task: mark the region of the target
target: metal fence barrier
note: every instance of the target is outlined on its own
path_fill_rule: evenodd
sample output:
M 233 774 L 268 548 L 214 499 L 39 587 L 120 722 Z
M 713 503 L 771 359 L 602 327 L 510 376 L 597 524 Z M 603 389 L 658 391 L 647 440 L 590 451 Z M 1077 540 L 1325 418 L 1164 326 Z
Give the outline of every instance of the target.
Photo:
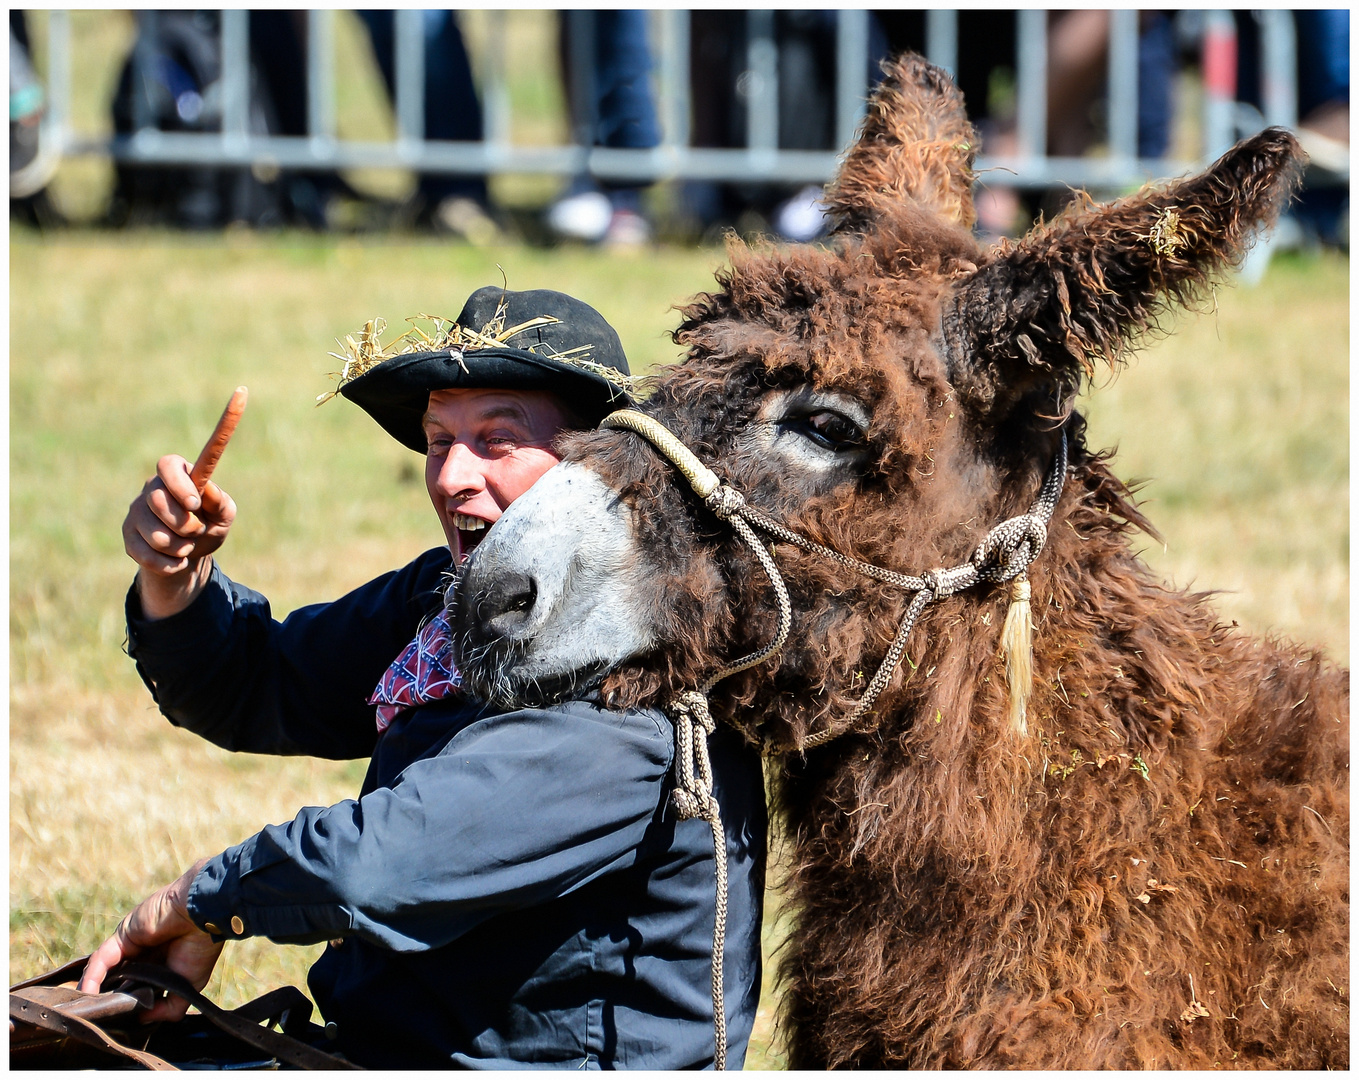
M 46 158 L 97 155 L 128 163 L 326 169 L 396 166 L 427 173 L 464 174 L 534 173 L 641 182 L 676 179 L 803 184 L 831 179 L 839 152 L 780 149 L 777 145 L 779 98 L 773 11 L 747 11 L 747 145 L 739 149 L 690 147 L 689 11 L 669 10 L 656 13 L 657 99 L 663 142 L 651 150 L 522 145 L 511 142 L 504 11 L 492 11 L 489 54 L 481 57 L 485 139 L 479 143 L 425 140 L 421 11 L 401 10 L 395 15 L 395 141 L 371 143 L 337 138 L 334 10 L 310 11 L 308 22 L 308 134 L 304 137 L 262 135 L 248 131 L 250 65 L 247 10 L 221 12 L 223 118 L 220 132 L 163 132 L 143 123 L 130 135 L 95 138 L 74 133 L 69 122 L 71 66 L 69 13 L 50 11 L 47 65 L 49 103 L 40 136 Z M 1193 172 L 1243 136 L 1268 124 L 1297 127 L 1295 29 L 1291 11 L 1260 12 L 1262 112 L 1235 101 L 1235 23 L 1227 10 L 1204 12 L 1202 147 L 1197 160 L 1143 159 L 1137 156 L 1138 68 L 1138 12 L 1111 11 L 1108 56 L 1108 154 L 1102 158 L 1047 156 L 1047 11 L 1017 11 L 1016 86 L 1017 155 L 1011 157 L 981 156 L 976 164 L 990 186 L 1039 187 L 1058 183 L 1098 190 L 1122 190 L 1152 178 Z M 870 38 L 868 11 L 841 10 L 836 35 L 835 129 L 839 147 L 847 146 L 864 111 Z M 933 62 L 952 72 L 961 47 L 956 10 L 926 12 L 926 53 Z

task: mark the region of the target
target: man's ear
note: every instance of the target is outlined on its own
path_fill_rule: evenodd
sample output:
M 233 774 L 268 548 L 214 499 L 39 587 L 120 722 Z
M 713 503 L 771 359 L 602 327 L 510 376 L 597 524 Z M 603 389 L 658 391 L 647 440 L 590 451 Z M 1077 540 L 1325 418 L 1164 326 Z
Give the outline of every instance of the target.
M 917 54 L 907 53 L 884 65 L 885 79 L 872 96 L 858 137 L 823 200 L 837 231 L 869 232 L 896 203 L 911 201 L 966 229 L 976 220 L 971 191 L 974 177 L 971 168 L 977 149 L 977 138 L 967 118 L 962 96 L 944 71 Z
M 1275 127 L 1237 145 L 1203 174 L 1100 207 L 1086 205 L 1000 250 L 999 255 L 961 287 L 944 324 L 954 384 L 976 410 L 1002 415 L 1036 386 L 1056 384 L 1059 393 L 1072 394 L 1100 358 L 1111 365 L 1123 358 L 1128 347 L 1173 305 L 1189 303 L 1216 274 L 1240 262 L 1258 229 L 1271 225 L 1298 181 L 1303 156 L 1292 134 Z

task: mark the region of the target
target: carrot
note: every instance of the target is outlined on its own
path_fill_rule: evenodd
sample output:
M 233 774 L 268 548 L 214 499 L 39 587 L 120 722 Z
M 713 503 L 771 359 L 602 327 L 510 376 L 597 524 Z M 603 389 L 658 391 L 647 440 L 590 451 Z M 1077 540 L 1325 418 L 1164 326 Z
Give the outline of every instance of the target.
M 199 494 L 202 494 L 230 439 L 245 408 L 248 392 L 246 387 L 241 386 L 236 389 L 228 403 L 211 436 L 203 448 L 192 468 L 190 475 Z

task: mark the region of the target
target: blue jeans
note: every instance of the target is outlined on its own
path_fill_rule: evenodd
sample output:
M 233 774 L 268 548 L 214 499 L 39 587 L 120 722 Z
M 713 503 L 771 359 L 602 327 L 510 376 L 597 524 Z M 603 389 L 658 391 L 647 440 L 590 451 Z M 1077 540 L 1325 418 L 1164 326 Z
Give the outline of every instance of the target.
M 652 148 L 660 143 L 660 132 L 649 80 L 652 63 L 648 39 L 648 11 L 639 10 L 606 10 L 562 12 L 562 64 L 571 106 L 573 135 L 579 144 L 615 148 Z M 614 194 L 614 205 L 634 209 L 640 204 L 636 185 L 603 184 Z M 583 176 L 572 185 L 572 191 L 586 190 L 593 185 Z
M 1349 72 L 1349 10 L 1296 10 L 1294 14 L 1297 31 L 1298 59 L 1298 104 L 1300 117 L 1304 117 L 1315 108 L 1330 101 L 1348 100 L 1350 87 Z
M 425 138 L 458 141 L 480 141 L 483 137 L 483 118 L 466 50 L 453 12 L 446 10 L 423 11 L 425 95 Z M 361 10 L 356 12 L 369 33 L 375 56 L 385 83 L 394 100 L 395 75 L 394 14 L 393 10 Z M 481 203 L 486 201 L 485 177 L 421 174 L 419 191 L 431 205 L 449 196 L 471 197 Z

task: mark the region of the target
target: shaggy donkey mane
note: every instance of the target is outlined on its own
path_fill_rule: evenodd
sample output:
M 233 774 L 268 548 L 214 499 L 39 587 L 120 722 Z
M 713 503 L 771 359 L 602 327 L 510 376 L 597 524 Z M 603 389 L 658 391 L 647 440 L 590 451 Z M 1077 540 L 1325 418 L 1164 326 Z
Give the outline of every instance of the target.
M 1296 182 L 1301 154 L 1290 134 L 1273 128 L 1238 146 L 1205 173 L 1099 207 L 1085 202 L 1021 240 L 984 250 L 971 234 L 974 135 L 948 78 L 916 56 L 893 64 L 828 199 L 838 228 L 832 249 L 731 247 L 716 290 L 686 305 L 675 338 L 688 357 L 659 376 L 645 406 L 749 501 L 821 545 L 907 574 L 963 563 L 992 525 L 1027 510 L 1066 430 L 1071 466 L 1041 554 L 1031 567 L 1035 673 L 1026 735 L 1008 723 L 1005 671 L 996 651 L 1009 588 L 984 586 L 932 603 L 909 637 L 907 656 L 864 727 L 802 754 L 790 749 L 849 714 L 890 643 L 910 597 L 795 547 L 775 545 L 794 608 L 793 633 L 780 656 L 717 685 L 712 712 L 770 750 L 796 924 L 782 954 L 793 1067 L 1345 1067 L 1348 1062 L 1348 675 L 1314 652 L 1221 625 L 1203 596 L 1164 587 L 1133 554 L 1132 534 L 1150 528 L 1104 454 L 1088 448 L 1073 396 L 1098 363 L 1114 364 L 1173 307 L 1191 304 L 1273 218 Z M 611 671 L 601 689 L 613 706 L 660 704 L 773 635 L 768 585 L 749 554 L 647 445 L 628 433 L 601 430 L 570 437 L 566 456 L 591 468 L 630 506 L 639 546 L 656 571 L 644 603 L 657 614 L 657 646 Z M 814 476 L 771 454 L 773 432 L 799 430 L 799 393 L 820 410 L 848 397 L 870 417 L 859 448 Z

